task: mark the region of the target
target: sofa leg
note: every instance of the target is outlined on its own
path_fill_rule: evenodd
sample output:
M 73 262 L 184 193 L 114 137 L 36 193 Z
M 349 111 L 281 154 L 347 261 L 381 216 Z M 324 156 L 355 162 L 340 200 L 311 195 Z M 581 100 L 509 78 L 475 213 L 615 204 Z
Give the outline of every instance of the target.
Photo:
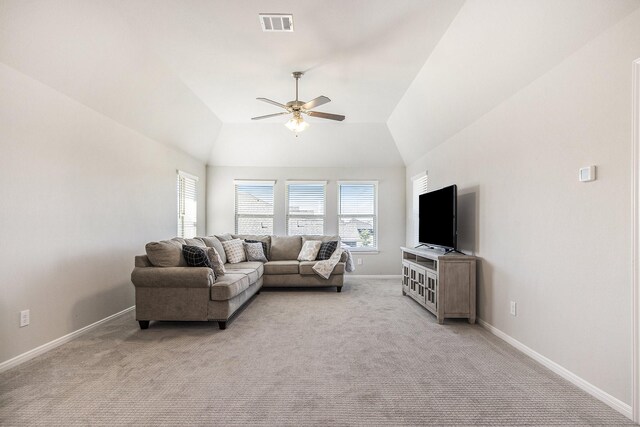
M 143 320 L 139 321 L 139 325 L 142 330 L 148 329 L 150 321 L 141 321 Z
M 342 289 L 342 286 L 338 286 L 340 287 L 337 287 L 337 292 L 340 293 Z
M 218 321 L 219 329 L 221 330 L 225 330 L 227 326 L 227 322 L 225 321 Z

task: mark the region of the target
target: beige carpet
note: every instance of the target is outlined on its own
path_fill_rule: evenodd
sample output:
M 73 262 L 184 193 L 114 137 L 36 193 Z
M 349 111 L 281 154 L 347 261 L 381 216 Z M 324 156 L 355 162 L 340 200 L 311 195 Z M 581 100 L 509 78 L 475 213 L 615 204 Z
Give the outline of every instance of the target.
M 449 321 L 443 326 L 437 324 L 434 317 L 402 294 L 398 280 L 350 280 L 343 290 L 262 291 L 224 332 L 212 323 L 153 322 L 147 331 L 139 330 L 132 314 L 118 318 L 55 350 L 0 375 L 0 425 L 8 425 L 266 425 L 430 425 L 453 426 L 476 425 L 621 425 L 632 424 L 624 417 L 478 327 L 462 321 Z

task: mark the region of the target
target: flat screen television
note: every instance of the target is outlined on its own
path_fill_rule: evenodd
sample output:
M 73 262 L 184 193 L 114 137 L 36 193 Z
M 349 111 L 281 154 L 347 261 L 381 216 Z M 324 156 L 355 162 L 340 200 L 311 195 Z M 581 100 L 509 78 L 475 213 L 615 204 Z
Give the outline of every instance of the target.
M 452 185 L 441 189 L 425 193 L 419 196 L 419 244 L 429 246 L 435 246 L 453 250 L 457 250 L 457 185 Z

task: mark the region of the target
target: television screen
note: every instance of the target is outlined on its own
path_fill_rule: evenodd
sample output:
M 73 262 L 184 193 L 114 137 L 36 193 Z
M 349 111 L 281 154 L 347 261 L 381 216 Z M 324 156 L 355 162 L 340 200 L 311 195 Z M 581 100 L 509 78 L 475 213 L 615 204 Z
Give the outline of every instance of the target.
M 426 193 L 419 196 L 419 243 L 426 245 L 456 249 L 457 243 L 457 223 L 456 219 L 457 213 L 457 188 L 455 184 L 444 188 Z

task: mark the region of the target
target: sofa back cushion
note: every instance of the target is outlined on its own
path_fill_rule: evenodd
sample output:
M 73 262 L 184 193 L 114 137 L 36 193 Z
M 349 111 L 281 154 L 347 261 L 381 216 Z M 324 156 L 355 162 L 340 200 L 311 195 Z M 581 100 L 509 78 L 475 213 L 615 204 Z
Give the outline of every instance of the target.
M 166 240 L 158 242 L 153 242 L 147 243 L 145 247 L 148 259 L 154 266 L 161 267 L 171 267 L 188 266 L 182 252 L 182 248 L 183 244 L 177 239 L 173 239 L 171 240 Z
M 301 236 L 274 236 L 271 236 L 270 260 L 275 261 L 296 260 L 302 248 L 302 240 Z
M 340 242 L 340 237 L 337 235 L 303 235 L 302 238 L 302 244 L 303 244 L 307 241 L 320 241 L 323 243 L 331 241 L 336 241 Z

